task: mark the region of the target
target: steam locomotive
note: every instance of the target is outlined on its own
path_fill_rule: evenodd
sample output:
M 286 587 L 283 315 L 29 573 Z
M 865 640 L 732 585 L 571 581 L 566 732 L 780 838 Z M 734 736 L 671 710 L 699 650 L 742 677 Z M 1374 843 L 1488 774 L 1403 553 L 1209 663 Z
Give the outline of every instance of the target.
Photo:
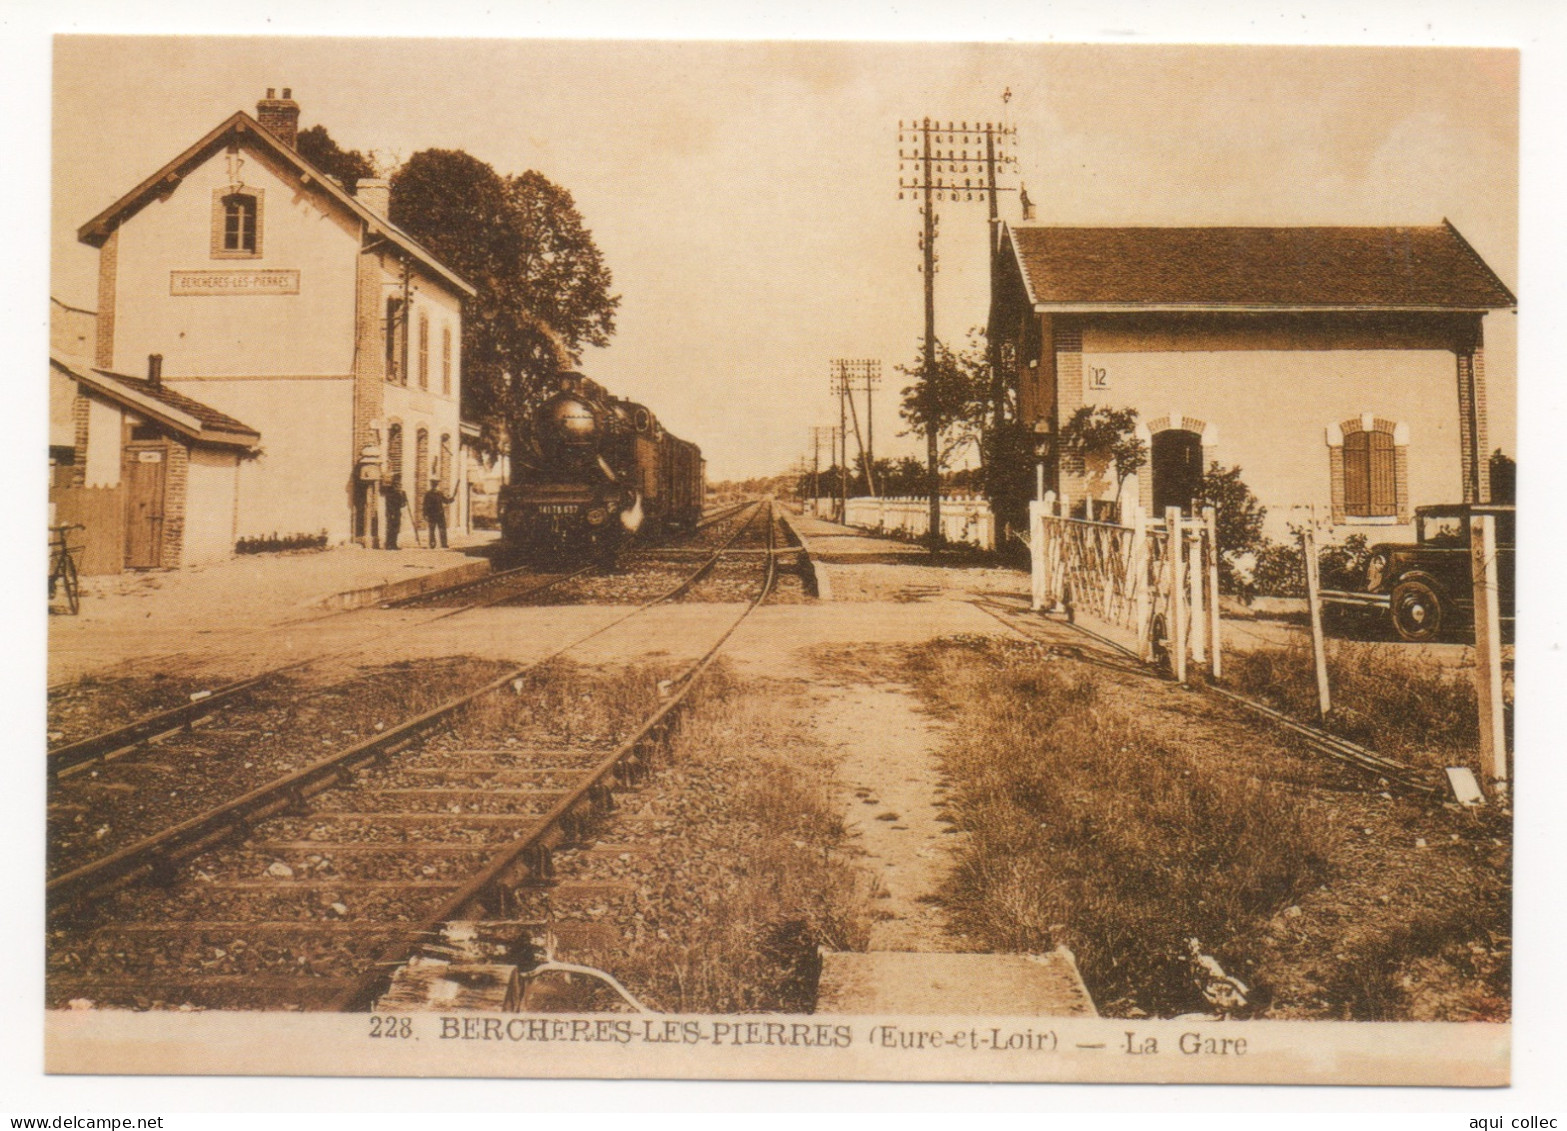
M 561 380 L 561 388 L 540 405 L 522 432 L 523 450 L 512 452 L 512 475 L 499 497 L 499 518 L 504 539 L 524 555 L 535 557 L 612 557 L 618 549 L 634 537 L 648 538 L 697 524 L 705 498 L 705 463 L 697 446 L 668 434 L 647 407 L 615 396 L 584 375 L 569 372 Z

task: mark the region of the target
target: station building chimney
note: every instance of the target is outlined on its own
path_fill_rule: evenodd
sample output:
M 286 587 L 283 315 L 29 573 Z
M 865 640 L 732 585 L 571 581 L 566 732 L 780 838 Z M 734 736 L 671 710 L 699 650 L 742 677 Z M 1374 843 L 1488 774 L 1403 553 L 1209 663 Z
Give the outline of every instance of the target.
M 299 104 L 291 98 L 291 88 L 282 88 L 281 98 L 275 97 L 275 88 L 267 88 L 266 97 L 257 103 L 257 121 L 290 148 L 297 148 L 298 123 L 300 114 Z

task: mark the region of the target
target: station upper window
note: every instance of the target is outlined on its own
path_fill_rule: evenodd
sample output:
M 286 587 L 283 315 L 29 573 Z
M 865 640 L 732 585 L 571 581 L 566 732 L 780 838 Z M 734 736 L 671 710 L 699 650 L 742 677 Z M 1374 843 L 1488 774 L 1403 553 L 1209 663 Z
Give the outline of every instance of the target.
M 220 191 L 214 193 L 213 224 L 211 253 L 216 258 L 256 258 L 262 254 L 262 190 L 246 188 L 239 191 Z

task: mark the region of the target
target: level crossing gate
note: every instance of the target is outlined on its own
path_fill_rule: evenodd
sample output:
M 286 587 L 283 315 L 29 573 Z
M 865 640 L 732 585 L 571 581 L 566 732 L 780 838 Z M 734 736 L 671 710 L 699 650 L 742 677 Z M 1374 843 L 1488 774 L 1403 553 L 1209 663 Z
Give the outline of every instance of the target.
M 1181 682 L 1187 679 L 1188 663 L 1208 664 L 1215 679 L 1222 673 L 1215 515 L 1212 506 L 1188 517 L 1172 506 L 1159 520 L 1151 520 L 1140 507 L 1133 507 L 1125 524 L 1071 518 L 1067 502 L 1048 491 L 1043 499 L 1030 503 L 1031 605 L 1036 612 L 1064 611 L 1072 620 L 1146 661 L 1166 664 Z

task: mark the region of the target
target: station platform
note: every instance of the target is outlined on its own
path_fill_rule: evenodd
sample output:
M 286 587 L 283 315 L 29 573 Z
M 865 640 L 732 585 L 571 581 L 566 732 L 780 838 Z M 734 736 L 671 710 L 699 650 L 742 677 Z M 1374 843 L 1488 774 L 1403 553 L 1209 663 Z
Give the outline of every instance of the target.
M 808 554 L 817 561 L 842 564 L 885 562 L 927 561 L 932 557 L 929 549 L 916 543 L 890 538 L 806 514 L 798 514 L 790 511 L 787 519 L 804 543 Z
M 48 681 L 50 686 L 114 668 L 139 656 L 181 650 L 201 640 L 213 641 L 286 624 L 305 622 L 346 610 L 410 595 L 421 589 L 478 577 L 490 571 L 489 548 L 497 536 L 491 531 L 453 538 L 451 549 L 408 548 L 391 551 L 348 545 L 317 551 L 241 555 L 204 565 L 175 570 L 139 571 L 83 579 L 80 614 L 49 616 Z

